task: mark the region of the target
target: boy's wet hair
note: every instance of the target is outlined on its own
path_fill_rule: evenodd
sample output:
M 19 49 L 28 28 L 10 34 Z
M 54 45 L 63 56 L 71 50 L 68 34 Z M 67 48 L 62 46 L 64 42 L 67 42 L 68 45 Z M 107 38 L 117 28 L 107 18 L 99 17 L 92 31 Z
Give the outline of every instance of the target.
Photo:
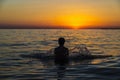
M 59 46 L 60 45 L 64 45 L 65 41 L 65 39 L 61 37 L 61 38 L 58 39 Z

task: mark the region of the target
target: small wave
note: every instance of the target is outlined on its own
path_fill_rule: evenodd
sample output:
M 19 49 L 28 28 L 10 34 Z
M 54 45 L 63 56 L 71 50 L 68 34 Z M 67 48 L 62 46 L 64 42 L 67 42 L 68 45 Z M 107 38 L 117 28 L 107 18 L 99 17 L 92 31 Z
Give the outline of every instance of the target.
M 21 43 L 17 43 L 13 44 L 0 44 L 0 47 L 4 47 L 15 46 L 27 46 L 29 44 Z
M 28 46 L 26 44 L 22 43 L 18 44 L 12 44 L 9 46 Z
M 20 56 L 24 58 L 34 58 L 42 60 L 49 60 L 47 61 L 52 60 L 54 59 L 54 54 L 41 53 L 37 53 L 35 54 L 21 54 Z M 112 57 L 112 55 L 88 55 L 78 54 L 74 55 L 75 54 L 69 56 L 70 61 L 71 60 L 83 60 L 90 59 L 103 58 Z

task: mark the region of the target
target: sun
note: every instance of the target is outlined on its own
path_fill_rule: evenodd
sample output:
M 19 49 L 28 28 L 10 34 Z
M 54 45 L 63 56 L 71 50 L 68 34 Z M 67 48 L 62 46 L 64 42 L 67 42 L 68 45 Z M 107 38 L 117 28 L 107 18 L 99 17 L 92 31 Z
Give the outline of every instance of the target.
M 86 15 L 61 15 L 63 16 L 59 16 L 58 21 L 59 23 L 57 24 L 61 24 L 61 25 L 69 27 L 73 29 L 82 29 L 90 25 L 93 25 L 96 20 L 96 18 L 92 16 Z
M 86 18 L 82 16 L 75 16 L 69 15 L 71 16 L 63 16 L 58 19 L 62 22 L 60 23 L 63 24 L 65 26 L 69 26 L 71 28 L 75 29 L 79 29 L 83 27 L 85 24 L 86 26 Z
M 67 25 L 74 29 L 78 29 L 85 25 L 85 22 L 82 18 L 78 17 L 68 17 L 66 21 L 66 25 Z
M 82 26 L 80 21 L 77 19 L 70 19 L 72 20 L 68 20 L 68 25 L 73 28 L 76 29 L 80 28 Z

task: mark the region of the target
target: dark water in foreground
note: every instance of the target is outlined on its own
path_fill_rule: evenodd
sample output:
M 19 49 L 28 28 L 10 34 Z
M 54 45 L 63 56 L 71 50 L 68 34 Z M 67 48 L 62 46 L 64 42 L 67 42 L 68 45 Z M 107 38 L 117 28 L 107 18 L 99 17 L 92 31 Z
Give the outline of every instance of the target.
M 33 80 L 31 79 L 38 80 L 120 80 L 120 30 L 57 30 L 53 29 L 49 30 L 45 29 L 41 30 L 28 30 L 30 29 L 22 30 L 2 30 L 1 28 L 0 33 L 0 80 Z M 69 62 L 71 63 L 67 66 L 58 67 L 54 65 L 54 62 L 50 61 L 42 61 L 38 59 L 27 58 L 23 58 L 19 56 L 22 54 L 28 54 L 33 52 L 33 50 L 40 50 L 41 53 L 46 52 L 53 48 L 57 46 L 57 39 L 60 37 L 64 37 L 67 41 L 65 46 L 71 49 L 80 44 L 86 44 L 88 48 L 92 54 L 102 54 L 113 55 L 113 57 L 112 57 L 101 59 L 87 60 L 77 61 Z

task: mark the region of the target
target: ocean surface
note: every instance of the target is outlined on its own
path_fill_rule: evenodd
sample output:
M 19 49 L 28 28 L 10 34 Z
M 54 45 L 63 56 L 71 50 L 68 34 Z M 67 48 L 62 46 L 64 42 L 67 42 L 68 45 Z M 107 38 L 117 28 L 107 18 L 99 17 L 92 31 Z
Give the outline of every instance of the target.
M 116 30 L 108 29 L 85 29 L 81 30 L 63 29 L 0 29 L 0 80 L 51 80 L 120 80 L 120 29 Z M 24 54 L 28 54 L 32 53 L 37 50 L 41 53 L 45 53 L 58 46 L 57 41 L 59 37 L 64 37 L 66 40 L 65 46 L 69 48 L 69 49 L 73 49 L 75 47 L 80 45 L 81 44 L 85 44 L 91 53 L 97 55 L 101 54 L 106 55 L 112 55 L 113 57 L 104 58 L 102 59 L 84 60 L 74 61 L 69 63 L 69 65 L 65 66 L 56 66 L 53 61 L 41 61 L 40 59 L 28 58 L 24 58 L 19 55 Z

